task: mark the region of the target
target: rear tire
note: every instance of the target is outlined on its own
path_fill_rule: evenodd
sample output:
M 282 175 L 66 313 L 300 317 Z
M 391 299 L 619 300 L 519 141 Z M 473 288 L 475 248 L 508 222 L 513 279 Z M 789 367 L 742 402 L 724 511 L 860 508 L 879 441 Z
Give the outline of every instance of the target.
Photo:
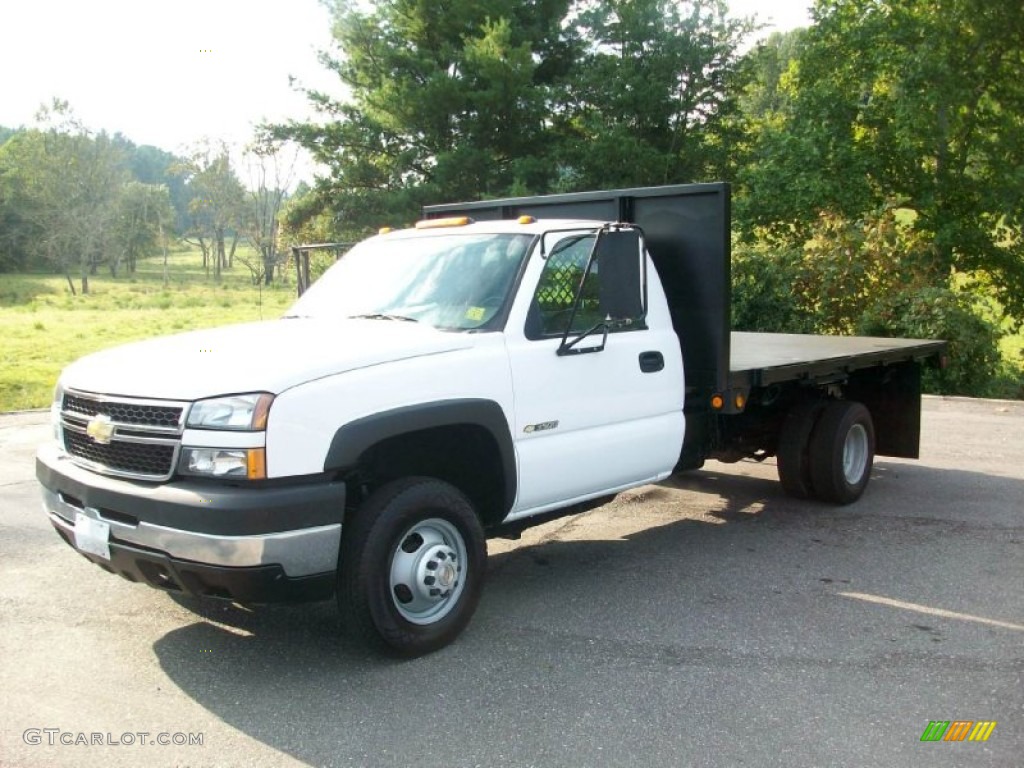
M 430 478 L 414 477 L 392 481 L 375 491 L 344 528 L 339 567 L 338 603 L 347 628 L 355 637 L 401 657 L 414 657 L 437 650 L 453 641 L 470 621 L 480 597 L 486 564 L 486 542 L 481 524 L 469 500 L 452 485 Z
M 810 459 L 811 481 L 815 496 L 823 501 L 844 505 L 849 504 L 860 498 L 870 480 L 875 448 L 875 435 L 871 416 L 866 407 L 859 403 L 848 401 L 832 401 L 824 408 L 812 433 L 809 453 Z
M 797 499 L 807 499 L 814 496 L 810 469 L 809 444 L 812 433 L 819 416 L 826 404 L 822 401 L 797 403 L 787 414 L 780 431 L 778 447 L 776 452 L 777 469 L 781 485 L 787 494 Z

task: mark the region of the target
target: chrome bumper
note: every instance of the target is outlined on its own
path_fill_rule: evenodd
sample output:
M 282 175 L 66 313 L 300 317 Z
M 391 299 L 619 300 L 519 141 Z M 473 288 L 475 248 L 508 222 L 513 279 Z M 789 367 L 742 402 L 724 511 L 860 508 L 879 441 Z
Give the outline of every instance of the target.
M 53 525 L 67 534 L 70 541 L 74 541 L 75 514 L 83 514 L 109 524 L 111 539 L 153 550 L 179 560 L 224 567 L 249 567 L 265 565 L 280 565 L 288 577 L 303 577 L 335 571 L 337 567 L 342 527 L 340 523 L 296 530 L 245 536 L 214 535 L 181 530 L 143 522 L 133 525 L 103 517 L 96 509 L 69 504 L 57 493 L 42 487 L 43 505 Z

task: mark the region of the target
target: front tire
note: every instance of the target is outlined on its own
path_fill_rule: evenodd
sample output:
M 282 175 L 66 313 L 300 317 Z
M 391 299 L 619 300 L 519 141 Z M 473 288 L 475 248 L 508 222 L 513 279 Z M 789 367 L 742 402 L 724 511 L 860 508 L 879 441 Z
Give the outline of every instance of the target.
M 809 454 L 810 458 L 811 481 L 814 493 L 820 500 L 842 505 L 849 504 L 859 499 L 868 484 L 872 470 L 875 447 L 875 434 L 870 413 L 864 405 L 850 401 L 833 401 L 826 406 L 815 425 L 811 438 Z
M 439 649 L 454 640 L 470 620 L 480 597 L 486 564 L 486 541 L 479 519 L 467 498 L 457 488 L 436 479 L 416 477 L 389 482 L 373 493 L 344 530 L 339 569 L 338 601 L 347 628 L 361 639 L 402 657 L 415 657 Z

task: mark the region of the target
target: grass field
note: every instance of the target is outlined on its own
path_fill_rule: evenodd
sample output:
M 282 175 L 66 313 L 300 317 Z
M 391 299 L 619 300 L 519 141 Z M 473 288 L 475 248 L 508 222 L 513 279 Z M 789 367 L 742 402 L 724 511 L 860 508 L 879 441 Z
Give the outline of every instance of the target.
M 0 412 L 48 406 L 60 369 L 82 355 L 131 340 L 213 326 L 278 317 L 296 298 L 294 279 L 259 291 L 252 284 L 248 269 L 239 264 L 225 273 L 220 284 L 205 276 L 199 252 L 181 251 L 170 254 L 167 287 L 163 286 L 163 258 L 140 262 L 135 274 L 112 279 L 104 266 L 90 280 L 90 294 L 72 296 L 63 277 L 47 275 L 0 275 Z
M 135 274 L 112 279 L 104 268 L 90 279 L 90 294 L 72 296 L 63 277 L 50 275 L 0 275 L 0 412 L 48 406 L 57 377 L 63 366 L 88 353 L 136 339 L 219 325 L 279 317 L 295 298 L 294 277 L 286 274 L 286 281 L 260 291 L 252 285 L 248 270 L 242 264 L 225 273 L 220 285 L 205 275 L 198 251 L 177 251 L 169 259 L 169 284 L 164 287 L 162 258 L 141 262 Z M 1024 369 L 1024 333 L 1008 335 L 1002 342 L 1003 355 L 1011 371 Z M 993 393 L 1005 397 L 1020 397 L 1020 377 L 1012 376 Z

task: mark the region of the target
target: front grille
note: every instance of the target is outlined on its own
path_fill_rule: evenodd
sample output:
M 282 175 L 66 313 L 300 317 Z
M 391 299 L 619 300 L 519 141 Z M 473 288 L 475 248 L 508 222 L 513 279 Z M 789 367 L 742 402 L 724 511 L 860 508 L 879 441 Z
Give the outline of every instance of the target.
M 123 424 L 169 428 L 178 428 L 183 408 L 179 405 L 170 405 L 91 399 L 71 394 L 65 394 L 63 402 L 64 411 L 90 417 L 102 413 L 110 417 L 112 421 Z
M 163 477 L 170 473 L 175 452 L 174 445 L 132 443 L 115 441 L 105 445 L 97 443 L 86 435 L 65 430 L 65 448 L 69 454 L 101 466 L 121 472 L 154 477 Z
M 124 398 L 113 399 L 81 392 L 66 392 L 63 397 L 61 418 L 64 448 L 77 463 L 97 472 L 145 480 L 167 480 L 174 474 L 179 449 L 185 403 Z M 88 434 L 89 423 L 95 416 L 104 416 L 107 435 L 97 434 L 98 440 Z

